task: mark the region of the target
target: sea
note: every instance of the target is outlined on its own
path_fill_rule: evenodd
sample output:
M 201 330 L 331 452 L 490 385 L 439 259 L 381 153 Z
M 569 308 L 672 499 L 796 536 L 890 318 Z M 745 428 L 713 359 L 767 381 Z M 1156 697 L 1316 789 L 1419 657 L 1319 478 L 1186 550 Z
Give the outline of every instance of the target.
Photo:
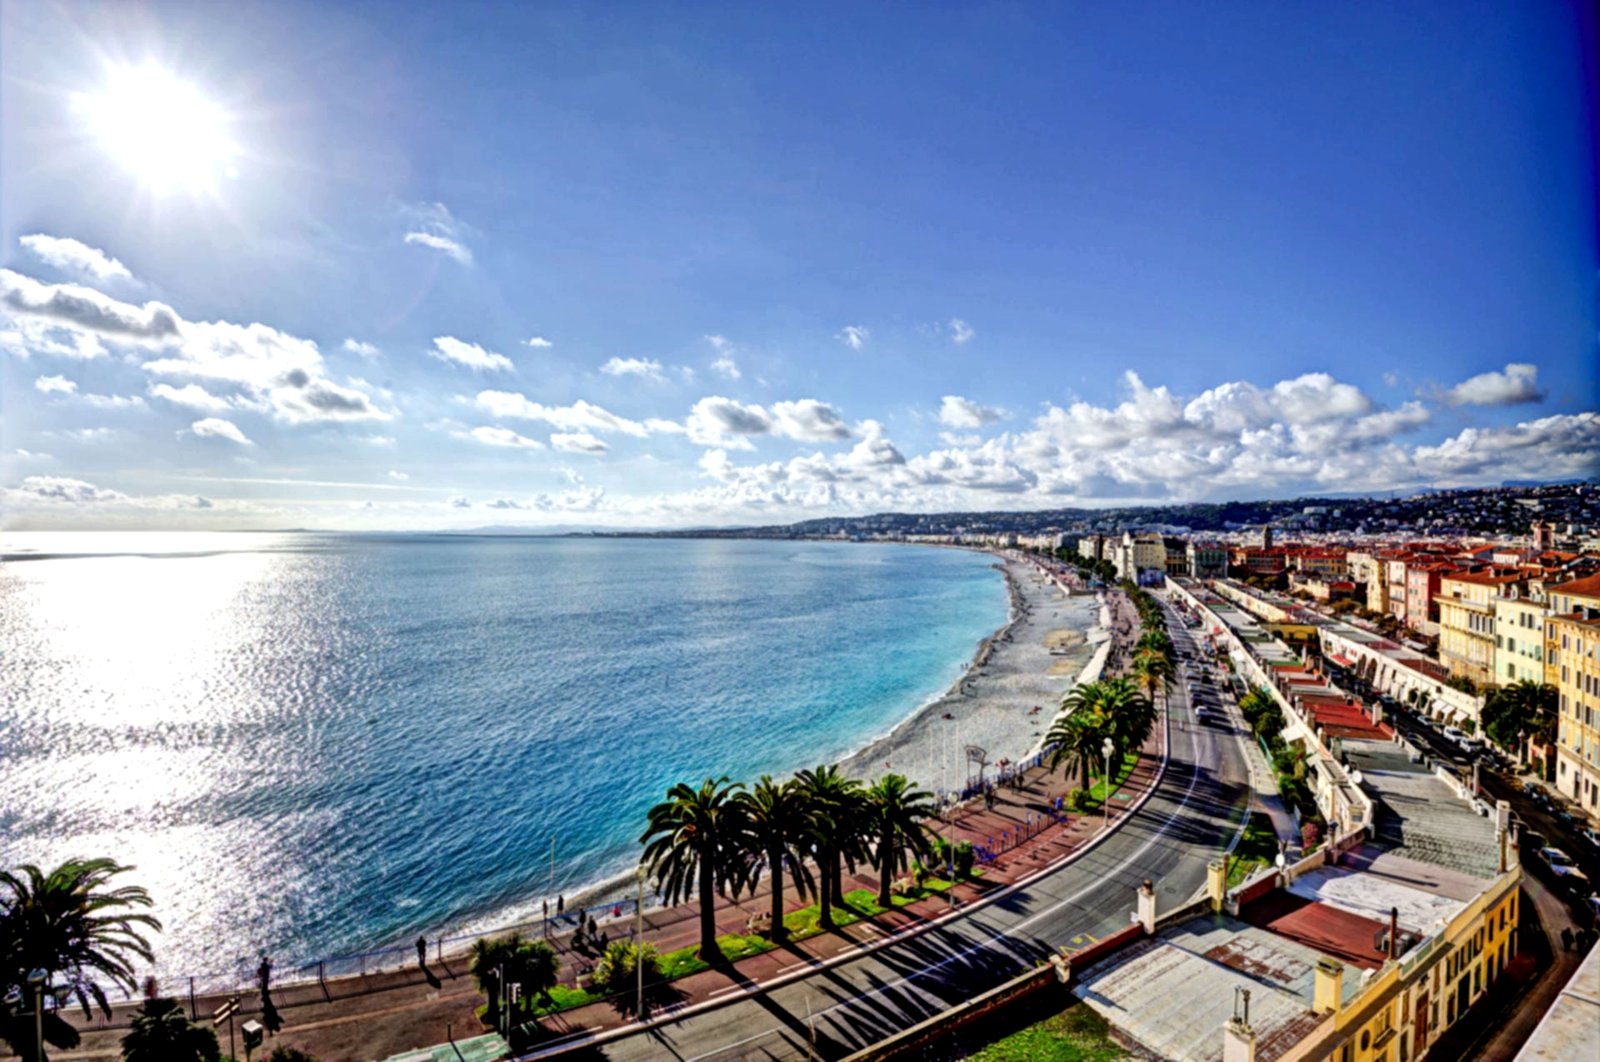
M 724 775 L 746 781 L 835 760 L 888 731 L 946 689 L 1008 613 L 1007 591 L 991 555 L 903 545 L 744 540 L 430 535 L 40 533 L 8 535 L 0 568 L 0 867 L 103 855 L 135 868 L 118 880 L 147 888 L 164 927 L 156 939 L 158 975 L 171 990 L 239 984 L 265 953 L 285 976 L 329 958 L 342 971 L 359 952 L 511 923 L 634 868 L 648 808 L 674 783 Z

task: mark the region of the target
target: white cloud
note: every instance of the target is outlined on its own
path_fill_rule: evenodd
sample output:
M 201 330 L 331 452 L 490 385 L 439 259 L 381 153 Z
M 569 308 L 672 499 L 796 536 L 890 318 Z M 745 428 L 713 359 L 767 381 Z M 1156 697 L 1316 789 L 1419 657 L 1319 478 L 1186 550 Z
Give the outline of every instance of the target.
M 76 393 L 77 389 L 76 383 L 64 377 L 58 375 L 54 376 L 41 376 L 36 379 L 34 385 L 36 390 L 46 394 L 57 393 L 69 395 Z
M 440 251 L 464 265 L 471 265 L 473 261 L 472 251 L 464 245 L 451 238 L 427 232 L 413 231 L 405 234 L 404 243 L 423 246 Z
M 557 432 L 550 436 L 551 446 L 558 450 L 570 453 L 593 455 L 603 455 L 610 449 L 605 442 L 590 433 L 584 432 L 563 433 Z
M 534 439 L 523 436 L 510 429 L 494 426 L 479 426 L 470 430 L 470 436 L 487 445 L 498 447 L 531 450 L 544 450 L 544 444 Z
M 34 234 L 19 237 L 19 243 L 47 264 L 58 269 L 71 270 L 85 274 L 97 280 L 120 279 L 132 279 L 132 274 L 121 262 L 98 249 L 71 238 Z
M 710 363 L 710 370 L 728 380 L 738 380 L 742 375 L 734 355 L 733 347 L 729 340 L 720 335 L 713 334 L 703 337 L 719 355 Z M 685 370 L 685 379 L 692 379 L 692 370 Z
M 381 356 L 381 349 L 371 343 L 357 340 L 353 338 L 346 338 L 342 345 L 342 350 L 367 358 L 376 358 Z
M 177 405 L 206 412 L 222 412 L 230 410 L 232 406 L 228 401 L 211 393 L 197 384 L 187 384 L 180 388 L 164 383 L 158 383 L 148 388 L 148 393 L 153 397 L 161 398 Z
M 46 284 L 7 269 L 0 269 L 0 306 L 11 313 L 84 330 L 113 338 L 137 341 L 161 341 L 177 337 L 181 318 L 169 307 L 159 302 L 147 302 L 141 306 L 119 301 L 93 289 L 73 284 Z
M 513 499 L 501 497 L 483 503 L 486 508 L 502 510 L 521 510 L 525 506 Z
M 225 419 L 210 417 L 195 421 L 189 430 L 196 436 L 202 438 L 215 438 L 224 439 L 240 445 L 248 446 L 253 444 L 236 425 Z
M 554 345 L 552 341 L 542 336 L 536 335 L 526 340 L 524 344 L 532 348 L 541 349 L 550 348 Z
M 43 499 L 76 504 L 128 500 L 128 495 L 118 491 L 98 487 L 85 481 L 66 477 L 42 476 L 27 476 L 21 481 L 20 491 Z
M 397 482 L 407 482 L 410 478 L 409 474 L 401 471 L 392 470 L 388 470 L 385 474 L 388 478 Z
M 440 360 L 461 365 L 476 371 L 512 371 L 514 367 L 510 359 L 501 354 L 489 351 L 478 345 L 447 336 L 434 338 L 434 350 L 430 351 L 430 355 Z
M 442 252 L 461 264 L 469 266 L 473 263 L 473 254 L 465 243 L 466 227 L 455 218 L 443 203 L 414 204 L 402 211 L 418 226 L 405 234 L 405 244 L 421 246 Z
M 146 406 L 143 398 L 137 395 L 128 396 L 86 393 L 78 396 L 79 401 L 93 408 L 106 409 L 140 409 Z
M 746 405 L 724 396 L 710 396 L 700 399 L 693 407 L 686 423 L 687 434 L 690 441 L 699 445 L 751 450 L 751 444 L 746 437 L 771 433 L 773 426 L 772 417 L 760 405 Z
M 814 399 L 803 399 L 796 401 L 780 401 L 771 406 L 772 429 L 775 434 L 801 440 L 839 440 L 851 437 L 851 433 L 843 418 L 834 407 Z
M 958 345 L 965 344 L 975 336 L 975 330 L 966 322 L 959 318 L 952 318 L 949 323 L 949 328 L 952 342 Z
M 942 398 L 938 421 L 947 427 L 958 429 L 977 429 L 1004 418 L 1008 415 L 1004 409 L 982 405 L 960 396 L 947 395 Z
M 618 415 L 582 399 L 568 406 L 547 406 L 532 401 L 520 393 L 488 390 L 478 393 L 475 400 L 478 407 L 496 417 L 541 421 L 561 431 L 578 432 L 585 431 L 614 432 L 642 438 L 659 429 Z
M 1540 402 L 1545 397 L 1537 385 L 1537 367 L 1530 363 L 1510 363 L 1501 371 L 1492 371 L 1476 375 L 1447 390 L 1443 399 L 1451 405 L 1504 406 Z
M 603 374 L 615 376 L 633 375 L 658 380 L 663 379 L 661 363 L 653 359 L 631 358 L 622 358 L 614 356 L 601 366 L 600 370 Z
M 865 346 L 870 336 L 870 332 L 866 327 L 854 325 L 846 325 L 835 337 L 853 350 L 859 351 Z

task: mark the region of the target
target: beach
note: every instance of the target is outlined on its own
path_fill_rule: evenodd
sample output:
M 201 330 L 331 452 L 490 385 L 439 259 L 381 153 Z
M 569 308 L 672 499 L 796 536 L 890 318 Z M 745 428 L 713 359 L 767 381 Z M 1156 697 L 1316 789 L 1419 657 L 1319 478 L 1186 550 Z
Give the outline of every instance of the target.
M 951 688 L 884 735 L 843 760 L 844 771 L 870 780 L 892 771 L 905 774 L 926 788 L 947 791 L 960 788 L 977 773 L 967 765 L 967 746 L 982 747 L 989 765 L 987 777 L 1002 758 L 1014 763 L 1036 751 L 1061 702 L 1109 637 L 1098 598 L 1088 593 L 1066 596 L 1055 582 L 1030 562 L 1003 557 L 996 566 L 1004 573 L 1012 600 L 1008 623 L 980 645 L 966 672 Z

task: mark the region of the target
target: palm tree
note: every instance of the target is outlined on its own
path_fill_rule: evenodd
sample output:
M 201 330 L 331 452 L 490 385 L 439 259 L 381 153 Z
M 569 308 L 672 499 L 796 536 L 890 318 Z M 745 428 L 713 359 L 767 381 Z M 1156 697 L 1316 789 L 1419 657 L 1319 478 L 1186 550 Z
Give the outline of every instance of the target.
M 1135 652 L 1148 650 L 1157 653 L 1170 661 L 1173 655 L 1173 645 L 1169 636 L 1163 629 L 1152 628 L 1144 631 L 1135 644 Z
M 559 960 L 553 948 L 545 940 L 524 938 L 518 931 L 503 937 L 477 939 L 472 947 L 469 970 L 488 1002 L 487 1020 L 489 1024 L 498 1026 L 503 985 L 517 984 L 522 987 L 525 999 L 531 999 L 534 995 L 545 996 L 557 982 Z
M 1107 729 L 1114 748 L 1114 763 L 1120 763 L 1127 752 L 1139 748 L 1153 732 L 1155 720 L 1155 706 L 1139 689 L 1134 680 L 1124 677 L 1105 680 L 1100 710 L 1108 725 Z
M 931 793 L 918 789 L 904 776 L 892 773 L 877 780 L 866 792 L 866 801 L 876 843 L 873 856 L 881 878 L 877 904 L 885 909 L 891 906 L 891 882 L 894 871 L 908 866 L 907 853 L 927 857 L 932 847 L 923 822 L 937 813 Z
M 741 811 L 742 839 L 750 860 L 746 877 L 752 892 L 759 880 L 761 863 L 765 862 L 771 874 L 771 940 L 777 944 L 785 938 L 783 899 L 784 863 L 789 862 L 797 893 L 803 897 L 815 884 L 802 855 L 810 836 L 812 823 L 807 791 L 793 780 L 778 785 L 769 775 L 763 775 L 752 789 L 736 794 L 735 799 Z
M 1091 766 L 1099 754 L 1103 733 L 1101 722 L 1092 712 L 1064 711 L 1057 716 L 1045 738 L 1046 745 L 1055 745 L 1050 760 L 1050 770 L 1054 771 L 1065 760 L 1069 773 L 1075 769 L 1080 774 L 1081 788 L 1088 789 Z
M 700 959 L 719 963 L 723 957 L 716 941 L 714 913 L 715 894 L 732 884 L 736 892 L 739 885 L 738 864 L 741 805 L 733 798 L 744 786 L 725 777 L 705 780 L 698 789 L 681 782 L 667 792 L 666 799 L 649 810 L 647 831 L 639 839 L 646 846 L 641 862 L 655 879 L 659 890 L 672 903 L 697 892 L 700 905 Z
M 131 996 L 137 985 L 134 961 L 152 962 L 152 950 L 145 933 L 162 929 L 158 919 L 135 909 L 153 906 L 147 891 L 137 886 L 105 888 L 112 877 L 131 869 L 104 858 L 89 860 L 69 860 L 47 874 L 33 864 L 0 873 L 0 990 L 22 989 L 26 972 L 44 969 L 51 985 L 77 999 L 86 1017 L 92 1016 L 92 1001 L 109 1020 L 112 1011 L 102 984 L 115 985 Z M 67 1048 L 77 1043 L 77 1032 L 62 1020 L 46 1024 L 46 1041 Z M 14 1050 L 21 1051 L 17 1044 L 34 1045 L 31 1022 L 25 1031 L 18 1025 L 8 1025 L 3 1036 Z
M 1145 649 L 1136 653 L 1133 663 L 1133 671 L 1145 686 L 1148 696 L 1153 700 L 1158 690 L 1165 690 L 1175 673 L 1175 669 L 1170 659 L 1150 649 Z
M 843 905 L 842 885 L 843 863 L 848 862 L 852 871 L 863 850 L 863 836 L 866 819 L 863 787 L 859 781 L 841 774 L 837 763 L 800 771 L 795 781 L 808 796 L 812 839 L 816 849 L 821 883 L 818 891 L 820 910 L 819 924 L 824 929 L 834 929 L 832 907 Z
M 132 1019 L 129 1031 L 121 1041 L 124 1062 L 219 1062 L 220 1050 L 216 1034 L 211 1030 L 191 1023 L 175 999 L 159 996 L 146 999 Z

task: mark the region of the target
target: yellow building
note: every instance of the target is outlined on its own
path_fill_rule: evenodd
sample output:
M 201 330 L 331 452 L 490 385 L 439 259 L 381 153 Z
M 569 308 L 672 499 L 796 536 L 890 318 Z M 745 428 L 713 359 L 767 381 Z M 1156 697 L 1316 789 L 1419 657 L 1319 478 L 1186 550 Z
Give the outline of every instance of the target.
M 1541 588 L 1536 583 L 1507 585 L 1493 601 L 1495 637 L 1494 660 L 1494 682 L 1499 685 L 1511 685 L 1520 681 L 1545 682 L 1544 652 L 1545 648 L 1544 623 L 1548 613 L 1547 600 Z
M 1359 594 L 1365 607 L 1372 612 L 1382 613 L 1387 611 L 1387 562 L 1378 558 L 1374 553 L 1365 551 L 1350 551 L 1346 557 L 1350 578 L 1359 584 Z
M 1563 794 L 1575 801 L 1590 818 L 1600 821 L 1600 574 L 1549 588 L 1552 613 L 1545 623 L 1547 654 L 1546 673 L 1558 691 L 1558 719 L 1555 785 Z
M 1481 687 L 1499 683 L 1495 670 L 1495 648 L 1496 622 L 1494 602 L 1504 588 L 1521 582 L 1522 575 L 1515 573 L 1474 572 L 1445 574 L 1441 577 L 1437 603 L 1439 610 L 1439 657 L 1452 675 L 1466 677 Z

